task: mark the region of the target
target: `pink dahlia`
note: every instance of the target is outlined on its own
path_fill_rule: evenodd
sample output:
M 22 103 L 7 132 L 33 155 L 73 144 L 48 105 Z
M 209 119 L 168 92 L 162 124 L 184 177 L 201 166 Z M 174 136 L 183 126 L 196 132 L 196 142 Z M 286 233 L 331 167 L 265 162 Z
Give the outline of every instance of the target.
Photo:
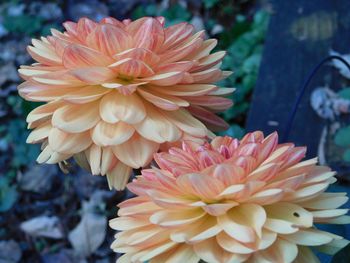
M 117 262 L 121 263 L 128 262 L 173 263 L 177 262 L 196 263 L 202 260 L 211 263 L 246 262 L 281 262 L 285 263 L 292 262 L 306 263 L 319 262 L 310 247 L 329 253 L 333 253 L 346 245 L 348 241 L 337 235 L 317 229 L 316 224 L 340 224 L 349 223 L 346 209 L 338 208 L 349 200 L 345 193 L 325 193 L 326 188 L 336 181 L 334 174 L 328 167 L 318 166 L 316 159 L 301 161 L 306 151 L 306 147 L 296 147 L 292 144 L 278 144 L 278 135 L 274 133 L 265 138 L 261 132 L 248 133 L 241 141 L 230 137 L 217 137 L 209 143 L 201 144 L 190 142 L 184 142 L 181 148 L 171 148 L 168 153 L 162 152 L 154 156 L 159 167 L 141 171 L 142 175 L 129 184 L 128 188 L 138 196 L 119 204 L 119 217 L 110 221 L 111 227 L 122 232 L 117 233 L 112 247 L 116 252 L 125 253 Z
M 28 116 L 29 128 L 34 129 L 28 138 L 28 143 L 42 143 L 42 152 L 38 158 L 39 163 L 58 163 L 74 156 L 81 165 L 90 169 L 92 174 L 107 175 L 110 186 L 120 189 L 125 187 L 131 168 L 139 168 L 148 164 L 161 145 L 174 143 L 184 138 L 201 139 L 207 137 L 208 131 L 202 120 L 209 128 L 225 128 L 227 124 L 213 113 L 228 109 L 232 104 L 230 100 L 221 96 L 231 93 L 233 89 L 216 87 L 213 83 L 229 75 L 229 72 L 220 71 L 220 65 L 225 53 L 221 51 L 210 54 L 218 42 L 214 39 L 205 40 L 203 31 L 194 34 L 193 26 L 186 23 L 181 23 L 168 27 L 164 27 L 164 17 L 155 18 L 145 17 L 135 21 L 127 20 L 119 21 L 113 18 L 106 18 L 98 23 L 86 18 L 80 19 L 77 23 L 69 22 L 63 23 L 66 31 L 62 33 L 53 29 L 51 36 L 32 41 L 33 46 L 28 46 L 28 51 L 36 63 L 29 66 L 22 66 L 19 71 L 25 82 L 18 86 L 19 94 L 27 100 L 45 102 L 45 104 L 33 110 Z

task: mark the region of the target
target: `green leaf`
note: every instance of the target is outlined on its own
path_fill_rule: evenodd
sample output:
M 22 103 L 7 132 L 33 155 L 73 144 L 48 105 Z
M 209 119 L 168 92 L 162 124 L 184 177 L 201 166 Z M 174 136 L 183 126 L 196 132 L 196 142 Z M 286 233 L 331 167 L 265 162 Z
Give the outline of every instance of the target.
M 43 21 L 41 17 L 37 16 L 22 14 L 24 15 L 16 16 L 11 16 L 7 15 L 3 16 L 3 24 L 4 26 L 9 32 L 20 33 L 32 36 L 34 33 L 39 32 L 42 26 Z
M 220 132 L 219 135 L 222 136 L 229 136 L 234 138 L 241 139 L 244 135 L 244 129 L 238 125 L 234 124 L 232 125 L 231 125 L 229 129 L 224 132 Z
M 163 11 L 161 14 L 163 16 L 167 19 L 166 23 L 168 27 L 169 26 L 180 22 L 186 21 L 189 21 L 191 17 L 191 13 L 181 5 L 179 4 L 174 4 L 169 8 Z
M 345 127 L 341 128 L 337 131 L 337 132 L 334 139 L 335 144 L 342 147 L 350 146 L 350 126 Z
M 12 208 L 17 199 L 17 192 L 14 186 L 10 187 L 6 178 L 2 177 L 1 179 L 0 177 L 0 212 L 5 212 Z
M 256 75 L 258 71 L 259 66 L 261 61 L 261 54 L 253 54 L 244 61 L 242 68 L 245 73 L 250 74 L 254 74 Z
M 157 6 L 154 4 L 149 4 L 145 6 L 141 5 L 139 5 L 132 13 L 132 18 L 136 20 L 136 19 L 147 16 L 157 16 L 158 14 L 157 10 Z
M 348 88 L 344 88 L 338 92 L 338 94 L 341 98 L 348 99 L 350 100 L 350 87 L 346 87 Z
M 343 160 L 346 162 L 350 162 L 350 149 L 346 149 L 343 154 Z
M 255 86 L 257 78 L 257 75 L 255 74 L 247 74 L 249 75 L 245 75 L 245 77 L 243 79 L 242 83 L 246 93 L 250 92 Z
M 204 6 L 206 9 L 209 9 L 213 7 L 218 3 L 219 3 L 219 0 L 203 0 Z
M 253 21 L 253 27 L 258 28 L 264 30 L 266 30 L 268 25 L 270 14 L 264 10 L 259 10 L 259 11 L 255 13 Z
M 349 244 L 337 253 L 334 256 L 331 262 L 332 263 L 349 263 L 350 261 L 350 244 Z

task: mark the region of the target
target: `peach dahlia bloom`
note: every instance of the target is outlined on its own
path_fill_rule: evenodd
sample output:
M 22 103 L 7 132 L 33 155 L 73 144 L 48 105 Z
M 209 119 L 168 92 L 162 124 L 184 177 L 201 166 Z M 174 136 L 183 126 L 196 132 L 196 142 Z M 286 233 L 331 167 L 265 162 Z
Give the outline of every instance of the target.
M 233 89 L 218 87 L 212 84 L 230 74 L 220 70 L 220 65 L 225 53 L 221 51 L 209 54 L 218 42 L 214 39 L 205 40 L 203 31 L 194 34 L 192 25 L 182 23 L 168 27 L 164 27 L 164 17 L 154 18 L 146 17 L 133 21 L 129 20 L 119 21 L 113 18 L 106 18 L 98 23 L 86 18 L 80 19 L 77 23 L 69 22 L 63 23 L 66 31 L 62 33 L 53 29 L 51 36 L 32 41 L 33 46 L 28 46 L 28 52 L 37 63 L 19 68 L 20 75 L 26 80 L 18 88 L 19 94 L 27 100 L 47 103 L 31 111 L 28 117 L 29 128 L 34 129 L 28 139 L 28 143 L 42 143 L 42 152 L 38 158 L 39 163 L 58 163 L 74 156 L 82 166 L 88 167 L 93 174 L 107 175 L 110 186 L 122 189 L 126 184 L 131 168 L 140 168 L 149 163 L 153 155 L 161 145 L 176 142 L 183 138 L 202 139 L 207 136 L 208 130 L 201 120 L 211 128 L 218 127 L 226 127 L 226 123 L 213 113 L 228 109 L 232 104 L 230 100 L 221 96 L 231 93 Z
M 278 144 L 278 135 L 274 133 L 265 138 L 261 132 L 248 133 L 241 141 L 230 137 L 216 137 L 210 143 L 200 144 L 192 142 L 184 142 L 182 148 L 171 148 L 168 153 L 164 152 L 154 155 L 159 168 L 146 169 L 127 187 L 138 196 L 119 204 L 119 217 L 110 221 L 110 226 L 120 232 L 116 234 L 112 247 L 117 252 L 126 254 L 119 258 L 118 263 L 137 262 L 164 263 L 195 263 L 203 260 L 210 263 L 255 262 L 260 263 L 319 262 L 309 247 L 313 247 L 328 253 L 333 253 L 346 245 L 348 241 L 339 236 L 317 229 L 316 224 L 340 224 L 349 223 L 346 209 L 339 209 L 348 199 L 345 193 L 325 193 L 326 188 L 336 181 L 334 174 L 328 167 L 316 165 L 317 159 L 301 161 L 306 151 L 305 147 L 296 147 L 292 144 Z

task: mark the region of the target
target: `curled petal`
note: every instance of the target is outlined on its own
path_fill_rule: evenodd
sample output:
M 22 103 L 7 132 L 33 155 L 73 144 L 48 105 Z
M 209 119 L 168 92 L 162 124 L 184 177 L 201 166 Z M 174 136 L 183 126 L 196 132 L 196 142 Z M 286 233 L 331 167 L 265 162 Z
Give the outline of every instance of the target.
M 130 139 L 130 138 L 134 133 L 135 129 L 130 125 L 126 123 L 122 122 L 118 122 L 114 124 L 103 122 L 105 121 L 101 121 L 93 128 L 92 133 L 92 139 L 94 143 L 100 146 L 108 146 L 117 145 L 125 142 Z
M 100 119 L 99 112 L 97 106 L 98 104 L 94 102 L 81 105 L 67 105 L 56 110 L 52 117 L 52 123 L 53 127 L 55 127 L 67 132 L 72 133 L 79 133 L 88 130 L 96 125 Z
M 125 95 L 121 94 L 116 91 L 112 91 L 103 97 L 100 102 L 100 114 L 102 119 L 106 122 L 111 123 L 115 123 L 120 120 L 130 124 L 134 124 L 140 122 L 145 118 L 146 114 L 144 105 L 142 101 L 137 94 Z
M 151 160 L 153 155 L 159 148 L 159 144 L 148 140 L 136 134 L 134 134 L 132 138 L 128 141 L 122 144 L 113 147 L 113 151 L 119 160 L 135 169 L 142 167 L 148 164 Z

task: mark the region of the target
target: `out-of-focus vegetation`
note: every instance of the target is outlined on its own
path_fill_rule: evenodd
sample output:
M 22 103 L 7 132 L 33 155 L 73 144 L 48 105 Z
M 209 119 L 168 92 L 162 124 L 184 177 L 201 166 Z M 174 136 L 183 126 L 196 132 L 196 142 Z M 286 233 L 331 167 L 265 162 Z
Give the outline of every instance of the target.
M 343 156 L 343 160 L 348 163 L 350 163 L 350 125 L 345 125 L 345 126 L 338 129 L 335 135 L 334 140 L 335 144 L 342 148 L 344 148 Z M 350 100 L 350 88 L 343 88 L 337 93 L 340 97 L 345 99 Z

